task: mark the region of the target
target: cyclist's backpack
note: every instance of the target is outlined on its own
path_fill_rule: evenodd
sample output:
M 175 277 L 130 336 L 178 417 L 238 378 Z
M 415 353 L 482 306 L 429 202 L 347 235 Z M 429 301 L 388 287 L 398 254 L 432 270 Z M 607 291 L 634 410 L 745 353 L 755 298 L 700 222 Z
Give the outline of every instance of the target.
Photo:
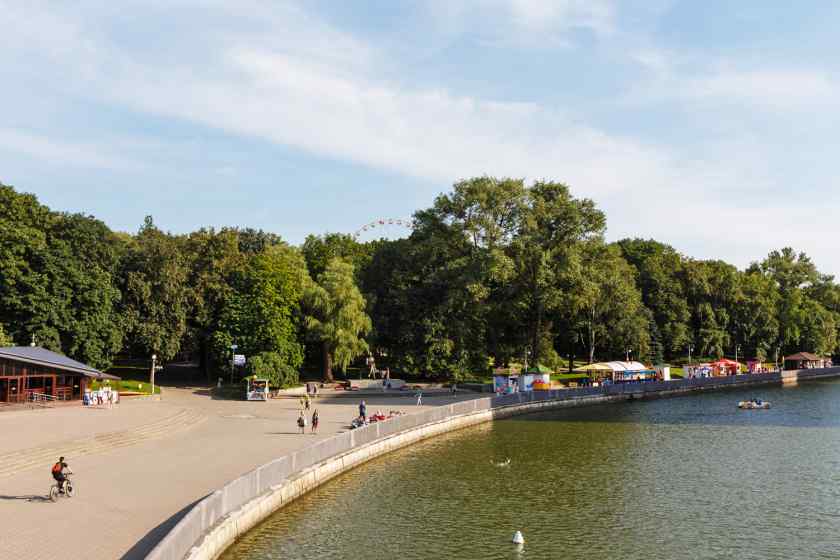
M 62 470 L 62 465 L 59 461 L 59 463 L 54 464 L 51 470 L 53 474 L 56 474 L 61 472 Z

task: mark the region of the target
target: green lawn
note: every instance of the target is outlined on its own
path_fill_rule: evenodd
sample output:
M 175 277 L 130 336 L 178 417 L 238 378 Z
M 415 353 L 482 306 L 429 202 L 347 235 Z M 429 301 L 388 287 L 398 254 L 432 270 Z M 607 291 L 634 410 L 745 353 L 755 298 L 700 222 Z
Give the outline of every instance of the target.
M 150 394 L 151 387 L 148 378 L 132 379 L 123 378 L 121 381 L 93 381 L 91 385 L 91 390 L 97 390 L 99 387 L 104 385 L 112 387 L 122 393 L 125 392 L 136 392 Z M 155 387 L 155 394 L 160 394 L 160 388 L 157 384 Z

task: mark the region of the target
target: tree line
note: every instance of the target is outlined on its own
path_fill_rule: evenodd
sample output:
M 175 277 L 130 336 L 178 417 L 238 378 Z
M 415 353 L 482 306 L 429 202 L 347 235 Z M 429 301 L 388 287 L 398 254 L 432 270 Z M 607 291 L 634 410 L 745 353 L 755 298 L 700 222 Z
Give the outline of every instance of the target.
M 626 239 L 609 244 L 605 239 L 606 217 L 591 199 L 576 198 L 563 183 L 480 177 L 458 182 L 429 208 L 415 212 L 411 236 L 403 239 L 360 242 L 347 234 L 310 235 L 298 248 L 274 234 L 248 228 L 205 228 L 179 236 L 160 230 L 149 216 L 135 234 L 115 232 L 94 217 L 50 211 L 33 196 L 0 184 L 0 344 L 38 344 L 99 368 L 107 368 L 117 356 L 196 360 L 210 379 L 229 368 L 232 344 L 249 358 L 249 371 L 269 376 L 276 385 L 296 383 L 301 368 L 319 368 L 325 378 L 372 353 L 379 363 L 406 375 L 466 379 L 524 359 L 556 369 L 577 361 L 632 358 L 652 363 L 683 362 L 691 348 L 695 356 L 734 356 L 772 360 L 800 349 L 831 356 L 837 349 L 840 324 L 840 288 L 832 276 L 821 274 L 806 255 L 785 247 L 742 270 L 720 260 L 695 260 L 656 240 Z

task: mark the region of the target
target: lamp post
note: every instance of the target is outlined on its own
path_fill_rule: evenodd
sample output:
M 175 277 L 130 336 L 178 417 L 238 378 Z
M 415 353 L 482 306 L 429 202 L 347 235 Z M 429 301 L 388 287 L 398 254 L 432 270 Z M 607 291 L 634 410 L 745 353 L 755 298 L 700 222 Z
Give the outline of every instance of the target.
M 528 360 L 531 352 L 530 347 L 526 347 L 525 351 L 525 355 L 523 373 L 526 373 L 528 369 Z
M 625 351 L 625 361 L 628 362 L 630 361 L 629 357 L 632 352 L 632 349 L 630 348 L 626 348 Z
M 231 358 L 231 364 L 230 383 L 233 384 L 234 380 L 235 353 L 235 352 L 238 347 L 239 346 L 235 344 L 231 344 L 230 347 L 232 353 Z
M 151 395 L 154 395 L 155 382 L 156 362 L 157 358 L 156 354 L 152 354 L 151 359 L 150 383 L 151 385 Z
M 689 345 L 688 348 L 688 363 L 690 366 L 692 362 L 692 358 L 691 357 L 693 349 L 694 349 L 692 345 Z
M 735 349 L 735 362 L 738 362 L 738 357 L 739 353 L 740 345 L 736 344 Z M 735 367 L 737 368 L 738 366 L 736 365 Z

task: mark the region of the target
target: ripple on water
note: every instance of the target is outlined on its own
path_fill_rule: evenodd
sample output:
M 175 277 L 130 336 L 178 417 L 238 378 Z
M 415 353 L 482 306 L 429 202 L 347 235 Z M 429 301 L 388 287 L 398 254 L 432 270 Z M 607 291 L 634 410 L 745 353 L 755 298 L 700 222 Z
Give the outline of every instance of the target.
M 649 560 L 738 558 L 742 560 L 840 558 L 840 493 L 837 470 L 840 463 L 840 381 L 807 383 L 795 388 L 769 388 L 566 410 L 499 421 L 432 440 L 372 461 L 316 490 L 271 517 L 224 554 L 223 560 L 311 559 L 577 559 L 632 559 Z M 735 402 L 755 396 L 774 402 L 770 411 L 737 411 Z M 523 530 L 527 545 L 519 552 L 509 540 L 516 529 Z M 511 467 L 499 468 L 491 463 L 511 457 Z

